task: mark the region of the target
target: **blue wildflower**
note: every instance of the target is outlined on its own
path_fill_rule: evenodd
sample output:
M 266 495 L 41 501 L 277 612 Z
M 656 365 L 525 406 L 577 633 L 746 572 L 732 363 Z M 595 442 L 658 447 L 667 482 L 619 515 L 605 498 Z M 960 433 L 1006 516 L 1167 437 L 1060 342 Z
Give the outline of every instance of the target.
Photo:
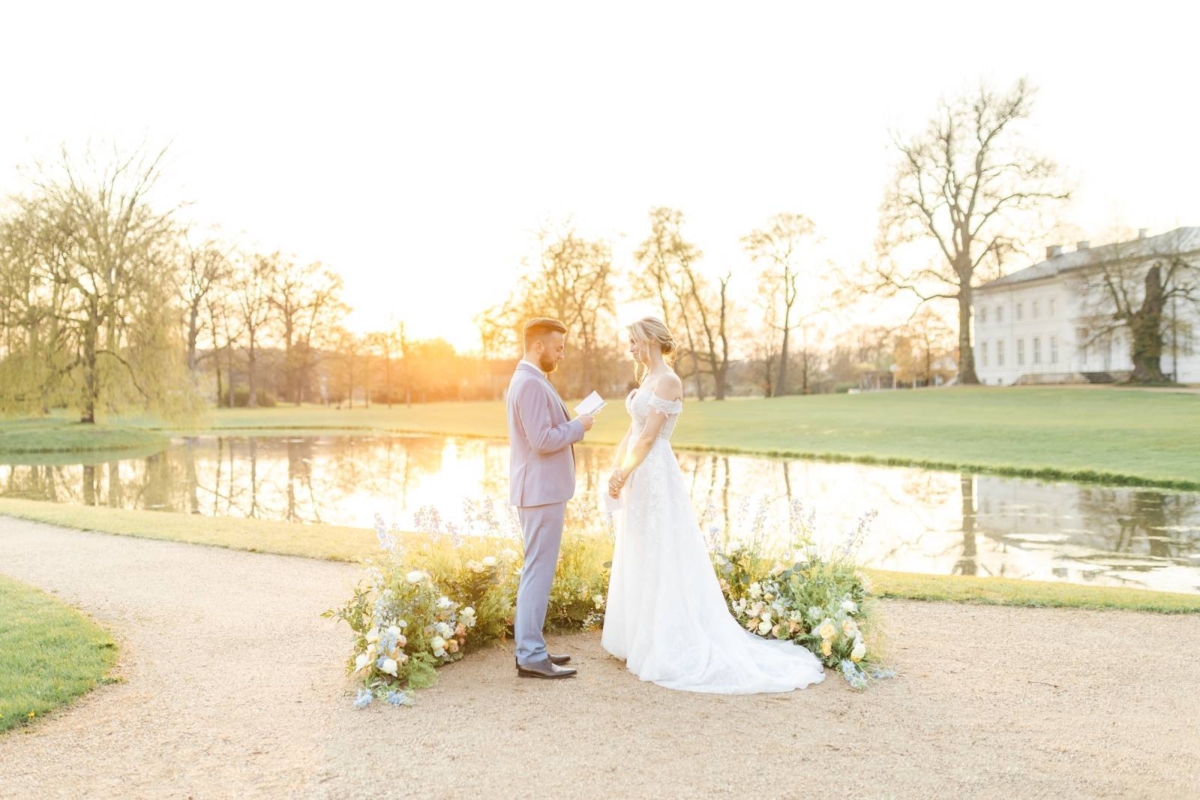
M 393 690 L 386 696 L 386 702 L 394 706 L 406 705 L 408 702 L 408 697 L 404 692 Z
M 839 665 L 843 676 L 851 686 L 852 688 L 860 690 L 866 688 L 867 682 L 867 676 L 856 664 L 847 659 L 843 659 Z
M 358 692 L 353 704 L 356 709 L 362 709 L 368 706 L 373 701 L 373 693 L 368 689 L 360 689 Z

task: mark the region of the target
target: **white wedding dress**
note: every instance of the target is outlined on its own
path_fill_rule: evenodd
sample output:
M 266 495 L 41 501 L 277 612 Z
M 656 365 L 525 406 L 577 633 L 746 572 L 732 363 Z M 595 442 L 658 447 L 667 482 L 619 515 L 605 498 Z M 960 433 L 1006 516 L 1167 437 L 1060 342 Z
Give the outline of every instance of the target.
M 642 679 L 671 689 L 720 694 L 786 692 L 822 681 L 825 669 L 810 651 L 789 642 L 762 639 L 741 628 L 729 611 L 692 509 L 683 478 L 669 441 L 682 408 L 682 401 L 664 401 L 643 385 L 628 397 L 625 405 L 633 420 L 632 443 L 641 432 L 651 412 L 666 415 L 661 432 L 641 465 L 630 475 L 623 490 L 624 509 L 617 514 L 617 531 L 601 645 L 613 656 L 625 660 L 629 670 Z

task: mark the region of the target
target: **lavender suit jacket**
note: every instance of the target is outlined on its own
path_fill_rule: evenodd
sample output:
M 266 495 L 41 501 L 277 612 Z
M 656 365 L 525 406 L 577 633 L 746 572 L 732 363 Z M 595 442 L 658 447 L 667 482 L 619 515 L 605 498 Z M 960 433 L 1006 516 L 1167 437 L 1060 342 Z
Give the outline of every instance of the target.
M 575 488 L 575 464 L 572 444 L 584 438 L 585 431 L 579 419 L 571 420 L 566 408 L 556 390 L 542 371 L 522 359 L 513 375 L 507 394 L 507 415 L 510 443 L 510 502 L 517 507 L 531 507 L 565 502 L 573 496 Z

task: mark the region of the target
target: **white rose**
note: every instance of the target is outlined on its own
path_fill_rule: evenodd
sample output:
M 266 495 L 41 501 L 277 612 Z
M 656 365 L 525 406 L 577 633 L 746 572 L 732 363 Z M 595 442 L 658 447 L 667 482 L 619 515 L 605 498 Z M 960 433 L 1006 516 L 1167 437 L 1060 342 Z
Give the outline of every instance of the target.
M 488 555 L 490 556 L 485 556 L 482 560 L 483 565 L 490 568 L 496 566 L 497 562 L 496 557 Z
M 414 570 L 407 573 L 406 578 L 407 582 L 411 584 L 418 584 L 423 578 L 423 573 L 418 570 Z
M 856 662 L 860 661 L 865 657 L 866 651 L 865 643 L 860 639 L 858 639 L 855 644 L 851 652 L 851 661 Z
M 767 634 L 771 631 L 772 627 L 769 621 L 764 621 L 759 624 L 758 628 L 758 632 L 763 635 Z
M 366 667 L 371 661 L 370 657 L 365 653 L 364 653 L 357 656 L 355 660 L 355 672 L 359 671 Z
M 388 658 L 384 660 L 380 670 L 393 676 L 397 676 L 398 665 L 397 661 L 391 658 Z
M 460 615 L 464 617 L 473 617 L 476 613 L 473 607 L 468 606 L 460 611 Z
M 842 602 L 841 607 L 846 613 L 853 614 L 857 612 L 858 608 L 856 603 L 853 600 L 847 599 Z
M 381 637 L 378 628 L 373 628 L 368 631 L 366 638 L 367 643 L 374 643 L 379 641 Z
M 750 585 L 749 590 L 750 596 L 755 599 L 759 598 L 762 594 L 762 590 L 760 584 L 757 582 L 755 582 Z
M 401 631 L 399 627 L 394 624 L 387 629 L 387 633 L 393 638 L 397 638 L 401 635 Z
M 452 630 L 448 624 L 440 621 L 436 626 L 436 631 L 440 637 L 448 638 L 452 635 Z
M 771 613 L 766 612 L 761 615 L 761 619 L 764 624 L 770 624 L 772 619 Z
M 437 603 L 437 607 L 442 610 L 448 609 L 453 604 L 448 597 L 443 596 L 438 599 Z
M 440 657 L 444 655 L 446 642 L 441 636 L 435 636 L 430 643 L 431 650 L 436 657 Z

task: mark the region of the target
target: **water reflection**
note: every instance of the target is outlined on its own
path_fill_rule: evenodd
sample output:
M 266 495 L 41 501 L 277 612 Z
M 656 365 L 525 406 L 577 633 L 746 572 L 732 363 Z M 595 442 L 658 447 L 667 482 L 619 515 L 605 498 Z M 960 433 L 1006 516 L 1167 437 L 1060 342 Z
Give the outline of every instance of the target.
M 821 536 L 834 541 L 853 529 L 859 515 L 874 507 L 880 516 L 860 556 L 866 563 L 889 569 L 948 574 L 1013 577 L 1136 586 L 1192 592 L 1200 591 L 1200 494 L 1065 484 L 909 469 L 689 453 L 678 454 L 697 512 L 708 507 L 732 531 L 747 508 L 762 500 L 775 520 L 785 520 L 790 500 L 799 499 L 817 510 Z M 422 506 L 435 505 L 451 520 L 466 498 L 507 498 L 508 447 L 505 443 L 426 436 L 381 437 L 188 438 L 153 456 L 89 465 L 46 466 L 0 465 L 0 494 L 82 504 L 369 527 L 375 513 L 407 525 Z M 596 490 L 605 484 L 612 448 L 578 447 L 578 503 L 597 503 Z

